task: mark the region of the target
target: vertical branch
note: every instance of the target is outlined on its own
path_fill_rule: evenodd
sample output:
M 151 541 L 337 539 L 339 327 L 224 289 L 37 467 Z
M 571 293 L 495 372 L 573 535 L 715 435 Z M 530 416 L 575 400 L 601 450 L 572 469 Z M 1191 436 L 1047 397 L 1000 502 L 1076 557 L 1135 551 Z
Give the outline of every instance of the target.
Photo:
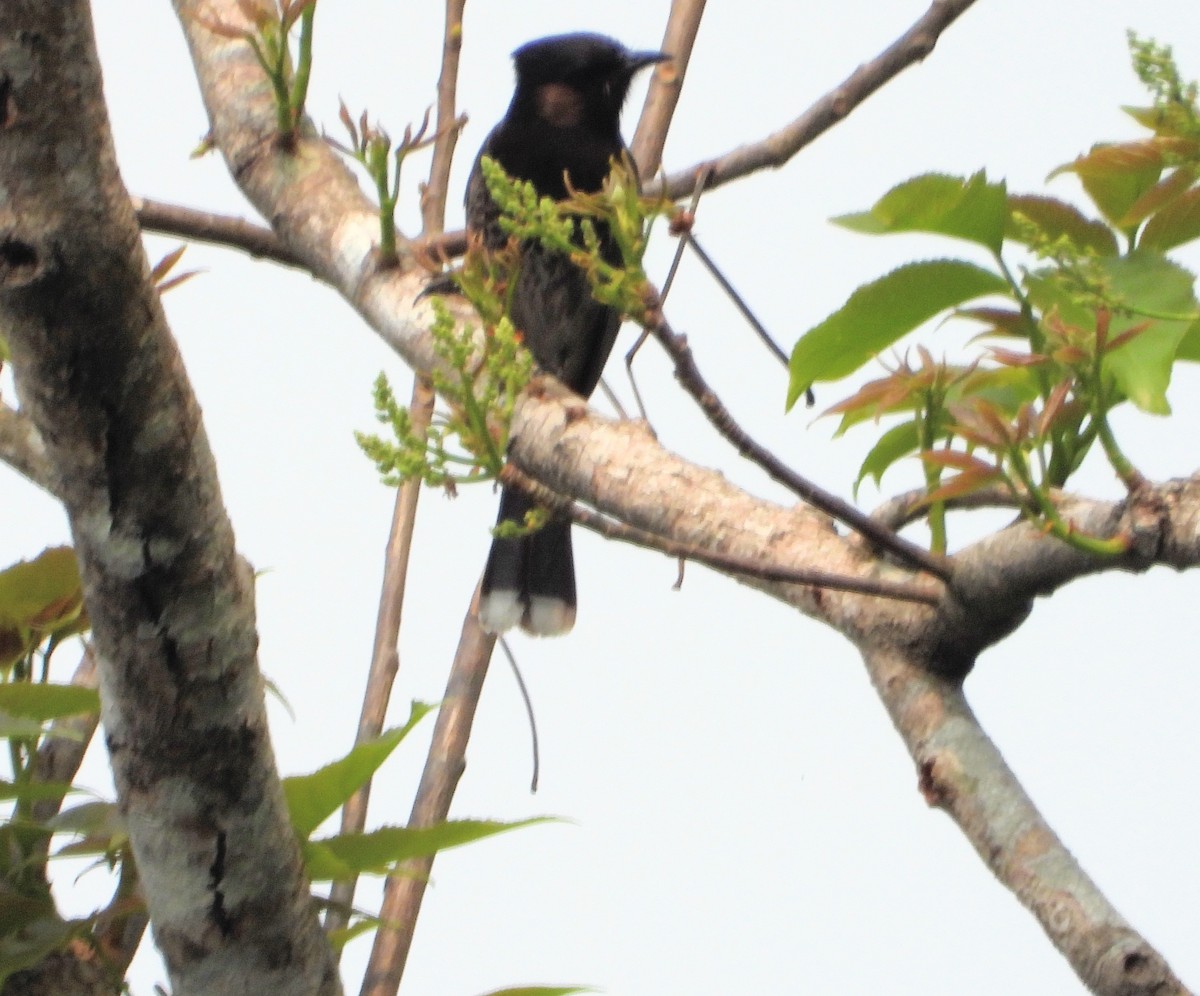
M 678 101 L 691 52 L 705 5 L 705 0 L 673 0 L 661 50 L 671 55 L 671 61 L 654 72 L 631 147 L 633 158 L 643 179 L 651 176 L 659 169 L 667 132 Z
M 404 483 L 397 492 L 390 535 L 386 549 L 384 570 L 371 661 L 355 744 L 378 737 L 382 730 L 392 689 L 399 667 L 398 641 L 412 538 L 421 482 L 415 478 Z M 326 932 L 346 927 L 356 887 L 356 879 L 335 882 L 330 892 L 330 906 L 324 922 Z M 414 434 L 424 435 L 430 423 L 435 399 L 432 387 L 426 378 L 417 377 L 414 382 L 410 411 Z M 360 833 L 365 826 L 370 790 L 369 780 L 347 800 L 342 810 L 341 833 Z
M 413 478 L 398 489 L 385 561 L 385 567 L 371 663 L 356 740 L 356 744 L 380 735 L 399 664 L 398 639 L 410 550 L 421 481 Z M 456 90 L 465 0 L 447 0 L 442 65 L 438 86 L 437 129 L 429 180 L 422 193 L 423 226 L 427 236 L 443 231 L 449 174 L 458 134 L 456 122 Z M 436 398 L 430 380 L 418 375 L 414 380 L 410 409 L 414 434 L 424 436 L 429 426 Z M 353 900 L 356 880 L 335 883 L 330 892 L 330 907 L 324 923 L 327 931 L 345 927 Z M 343 806 L 342 833 L 362 832 L 365 824 L 370 788 L 369 781 Z
M 446 820 L 456 786 L 465 768 L 465 753 L 495 637 L 481 630 L 477 615 L 479 595 L 477 590 L 464 621 L 459 643 L 437 719 L 429 752 L 408 824 L 410 828 L 429 827 Z M 360 996 L 396 996 L 410 948 L 417 918 L 434 858 L 430 857 L 405 863 L 386 883 L 383 903 L 379 914 L 382 925 L 377 933 Z
M 435 142 L 429 179 L 422 195 L 422 212 L 424 233 L 428 236 L 440 233 L 443 229 L 450 170 L 459 130 L 455 121 L 457 76 L 462 42 L 462 20 L 466 0 L 446 0 L 444 41 L 441 73 L 439 77 Z

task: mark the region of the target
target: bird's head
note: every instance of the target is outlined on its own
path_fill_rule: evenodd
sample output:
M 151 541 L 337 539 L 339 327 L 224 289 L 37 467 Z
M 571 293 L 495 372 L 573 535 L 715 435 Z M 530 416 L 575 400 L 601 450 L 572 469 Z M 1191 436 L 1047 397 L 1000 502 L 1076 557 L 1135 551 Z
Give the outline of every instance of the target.
M 655 51 L 631 52 L 614 40 L 597 34 L 576 33 L 549 37 L 529 42 L 514 52 L 517 82 L 517 98 L 527 103 L 538 117 L 557 127 L 589 126 L 615 128 L 633 76 L 641 69 L 670 58 L 667 54 Z

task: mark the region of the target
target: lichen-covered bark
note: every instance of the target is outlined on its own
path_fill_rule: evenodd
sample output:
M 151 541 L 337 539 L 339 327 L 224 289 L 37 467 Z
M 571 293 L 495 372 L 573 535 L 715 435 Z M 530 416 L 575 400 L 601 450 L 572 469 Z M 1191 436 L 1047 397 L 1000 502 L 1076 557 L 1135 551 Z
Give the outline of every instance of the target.
M 68 510 L 99 660 L 102 718 L 119 797 L 159 945 L 177 994 L 336 992 L 339 984 L 310 899 L 268 740 L 261 679 L 257 669 L 252 570 L 238 559 L 198 409 L 150 279 L 131 205 L 115 166 L 87 3 L 20 0 L 0 5 L 0 319 L 9 343 L 22 407 L 41 436 L 59 494 Z

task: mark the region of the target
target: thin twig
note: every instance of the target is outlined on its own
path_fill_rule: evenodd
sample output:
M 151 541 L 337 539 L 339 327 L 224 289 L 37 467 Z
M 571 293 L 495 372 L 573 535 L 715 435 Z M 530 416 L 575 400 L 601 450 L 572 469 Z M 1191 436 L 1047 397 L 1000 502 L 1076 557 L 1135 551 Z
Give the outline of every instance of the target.
M 609 539 L 659 551 L 682 560 L 693 561 L 722 572 L 772 582 L 805 585 L 937 606 L 941 600 L 940 594 L 923 585 L 855 577 L 818 570 L 786 567 L 720 553 L 691 544 L 678 541 L 610 519 L 567 499 L 524 473 L 510 462 L 501 470 L 500 481 L 518 487 L 544 506 Z
M 673 0 L 661 49 L 670 56 L 670 62 L 659 66 L 653 75 L 631 147 L 633 158 L 643 179 L 652 176 L 658 171 L 667 134 L 679 98 L 691 52 L 705 5 L 705 0 Z
M 465 768 L 465 750 L 496 637 L 483 631 L 478 622 L 478 590 L 463 623 L 461 636 L 433 733 L 432 741 L 408 825 L 413 828 L 432 826 L 446 819 L 457 784 Z M 424 892 L 433 863 L 433 857 L 405 863 L 397 873 L 387 879 L 379 917 L 384 925 L 378 930 L 362 986 L 360 996 L 395 996 L 403 973 Z
M 241 250 L 252 256 L 310 272 L 304 262 L 277 238 L 270 228 L 240 218 L 208 212 L 134 196 L 132 199 L 140 226 L 145 230 Z
M 530 789 L 531 793 L 536 793 L 538 788 L 540 771 L 540 751 L 536 720 L 531 697 L 516 659 L 505 638 L 501 635 L 497 641 L 510 666 L 526 711 L 531 737 L 532 761 L 532 771 Z
M 924 489 L 914 489 L 889 499 L 871 512 L 871 519 L 891 529 L 897 530 L 924 517 L 928 510 L 928 491 Z M 1023 503 L 1008 487 L 994 486 L 964 495 L 943 500 L 947 510 L 967 510 L 987 508 L 999 508 L 1020 509 Z
M 691 237 L 691 226 L 706 185 L 707 175 L 702 173 L 693 192 L 687 214 L 688 221 L 681 228 L 676 249 L 659 294 L 659 303 L 660 309 L 667 299 L 680 265 L 683 253 Z M 649 424 L 649 418 L 634 375 L 632 365 L 636 356 L 644 344 L 650 333 L 647 328 L 642 328 L 637 339 L 625 356 L 626 371 L 641 418 Z
M 134 196 L 133 201 L 140 226 L 144 231 L 174 236 L 245 252 L 253 257 L 303 270 L 318 279 L 327 279 L 320 274 L 310 269 L 302 259 L 287 248 L 270 228 L 239 218 Z M 466 248 L 466 234 L 463 229 L 447 233 L 431 235 L 408 243 L 414 252 L 433 260 L 454 258 L 462 255 Z
M 407 480 L 397 491 L 391 528 L 386 550 L 383 577 L 371 660 L 355 743 L 360 744 L 380 735 L 399 665 L 398 643 L 411 545 L 420 490 L 420 479 Z M 333 883 L 324 925 L 327 932 L 343 928 L 348 922 L 357 880 L 351 879 Z M 410 410 L 413 433 L 423 437 L 432 418 L 435 396 L 429 380 L 418 376 L 414 381 Z M 345 802 L 342 810 L 341 833 L 360 833 L 365 827 L 370 791 L 369 780 Z
M 687 240 L 691 248 L 711 275 L 772 354 L 785 368 L 789 368 L 789 357 L 777 343 L 752 311 L 744 299 L 700 244 L 693 234 L 688 234 Z
M 462 44 L 462 20 L 466 0 L 446 0 L 442 62 L 438 85 L 437 113 L 436 126 L 437 132 L 428 181 L 422 193 L 421 202 L 424 232 L 427 236 L 443 232 L 449 179 L 454 152 L 460 128 L 456 122 L 456 95 L 459 61 Z
M 83 713 L 78 715 L 56 719 L 51 725 L 37 752 L 33 770 L 33 779 L 37 782 L 72 783 L 77 773 L 99 722 L 99 713 Z M 85 647 L 79 663 L 71 679 L 71 685 L 94 689 L 99 685 L 94 650 L 90 642 Z M 51 797 L 37 800 L 32 803 L 31 815 L 36 822 L 43 823 L 59 813 L 63 799 Z
M 702 171 L 711 168 L 716 172 L 709 186 L 715 187 L 767 167 L 778 168 L 821 134 L 844 119 L 862 102 L 907 67 L 924 59 L 933 49 L 941 33 L 973 4 L 974 0 L 934 0 L 928 10 L 905 33 L 873 60 L 859 67 L 839 85 L 830 90 L 794 121 L 760 141 L 741 146 L 710 160 L 699 163 L 647 185 L 649 193 L 677 199 L 688 195 Z
M 674 360 L 676 378 L 698 404 L 715 428 L 736 447 L 739 453 L 759 466 L 771 477 L 810 504 L 859 533 L 880 548 L 888 551 L 901 561 L 917 569 L 926 571 L 944 581 L 950 581 L 952 570 L 948 559 L 933 554 L 902 538 L 850 504 L 795 473 L 772 453 L 752 439 L 740 426 L 701 375 L 685 337 L 676 333 L 663 320 L 651 328 L 653 333 Z

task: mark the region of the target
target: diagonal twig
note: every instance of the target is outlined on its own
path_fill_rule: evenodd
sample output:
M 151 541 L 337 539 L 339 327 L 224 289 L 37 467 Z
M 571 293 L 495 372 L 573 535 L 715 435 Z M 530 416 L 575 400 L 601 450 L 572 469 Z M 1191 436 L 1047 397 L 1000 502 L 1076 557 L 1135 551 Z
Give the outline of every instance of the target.
M 398 641 L 415 519 L 421 483 L 418 477 L 405 482 L 397 491 L 390 534 L 388 539 L 372 654 L 355 742 L 359 744 L 380 735 L 399 665 Z M 324 924 L 327 933 L 347 926 L 356 888 L 356 879 L 335 882 L 329 896 L 330 903 Z M 426 378 L 416 377 L 409 409 L 413 433 L 422 437 L 428 429 L 434 406 L 434 392 Z M 341 833 L 358 833 L 365 828 L 370 789 L 369 780 L 345 802 L 342 810 Z
M 677 199 L 688 195 L 702 171 L 710 169 L 715 172 L 708 185 L 715 187 L 767 167 L 776 168 L 784 164 L 801 149 L 831 127 L 847 117 L 858 105 L 907 67 L 924 59 L 933 49 L 941 33 L 973 4 L 974 0 L 934 0 L 927 11 L 901 36 L 874 59 L 862 65 L 789 124 L 758 142 L 750 143 L 647 184 L 648 193 Z
M 931 553 L 904 539 L 852 505 L 799 475 L 753 439 L 739 425 L 702 376 L 685 337 L 675 332 L 662 320 L 650 327 L 653 333 L 674 361 L 676 378 L 698 404 L 715 428 L 736 447 L 739 453 L 759 466 L 771 477 L 807 502 L 859 533 L 878 547 L 888 551 L 901 561 L 916 569 L 926 571 L 944 581 L 950 581 L 952 569 L 947 559 Z
M 443 232 L 448 189 L 449 175 L 460 128 L 456 121 L 456 96 L 459 61 L 462 44 L 462 25 L 465 0 L 447 0 L 445 10 L 445 22 L 441 70 L 438 83 L 436 134 L 429 179 L 422 192 L 421 203 L 424 232 L 427 236 Z
M 456 786 L 465 768 L 465 751 L 496 636 L 483 632 L 477 617 L 478 589 L 464 620 L 459 643 L 433 733 L 432 741 L 408 824 L 412 828 L 432 826 L 446 819 Z M 434 859 L 430 857 L 405 863 L 398 873 L 388 878 L 379 915 L 383 925 L 378 930 L 361 990 L 361 996 L 395 996 L 411 945 L 417 917 Z
M 651 81 L 631 146 L 631 153 L 643 180 L 654 175 L 661 165 L 661 156 L 670 124 L 680 95 L 692 49 L 704 9 L 705 0 L 673 0 L 661 49 L 670 56 L 670 62 L 659 66 L 652 76 Z

